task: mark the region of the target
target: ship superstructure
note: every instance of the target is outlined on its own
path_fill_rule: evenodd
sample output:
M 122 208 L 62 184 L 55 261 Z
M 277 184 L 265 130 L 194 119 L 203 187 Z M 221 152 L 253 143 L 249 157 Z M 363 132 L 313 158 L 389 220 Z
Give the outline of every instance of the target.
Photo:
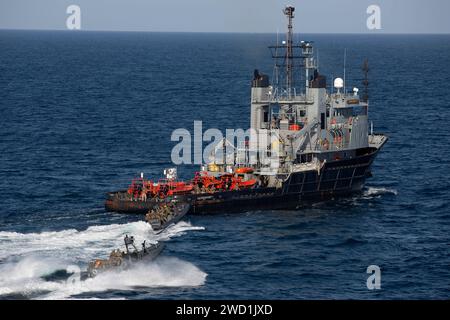
M 271 84 L 268 77 L 255 69 L 251 92 L 251 114 L 250 127 L 259 136 L 266 136 L 271 143 L 261 146 L 251 138 L 244 148 L 236 149 L 235 161 L 232 165 L 239 167 L 251 167 L 255 169 L 254 174 L 268 177 L 269 184 L 276 186 L 282 180 L 288 179 L 292 173 L 314 171 L 320 172 L 325 164 L 334 162 L 354 159 L 374 149 L 378 150 L 387 140 L 387 136 L 369 133 L 367 79 L 363 82 L 365 88 L 363 96 L 359 96 L 359 89 L 355 88 L 348 94 L 345 88 L 345 81 L 341 78 L 334 79 L 334 92 L 328 92 L 326 76 L 320 75 L 314 53 L 313 42 L 305 41 L 295 44 L 293 40 L 293 22 L 295 7 L 288 6 L 284 10 L 288 23 L 286 38 L 282 43 L 270 47 L 275 62 L 274 71 L 275 82 Z M 365 176 L 366 170 L 354 168 L 340 173 L 340 177 L 357 179 Z M 222 160 L 222 166 L 215 163 L 204 168 L 212 174 L 218 171 L 225 172 L 230 171 L 229 163 L 224 164 Z M 258 155 L 266 151 L 277 155 L 275 160 L 271 154 L 271 161 L 263 163 L 257 157 L 252 163 L 250 154 Z M 350 186 L 352 181 L 339 182 L 339 186 L 328 183 L 329 187 L 319 186 L 318 190 L 329 191 Z M 365 60 L 363 70 L 367 78 L 368 64 Z

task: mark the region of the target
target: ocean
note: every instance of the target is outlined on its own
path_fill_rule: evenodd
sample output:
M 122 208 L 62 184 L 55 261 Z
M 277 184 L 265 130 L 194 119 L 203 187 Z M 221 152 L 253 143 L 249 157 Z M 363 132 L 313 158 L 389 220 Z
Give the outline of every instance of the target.
M 140 216 L 107 213 L 103 207 L 106 192 L 125 188 L 140 172 L 155 179 L 161 176 L 163 169 L 171 167 L 172 133 L 177 127 L 192 130 L 194 120 L 203 120 L 203 128 L 249 128 L 250 81 L 256 68 L 272 77 L 272 59 L 267 46 L 277 41 L 274 34 L 228 34 L 33 31 L 2 31 L 0 36 L 0 299 L 408 299 L 450 299 L 450 152 L 447 144 L 450 140 L 450 35 L 296 35 L 296 39 L 314 40 L 319 51 L 320 73 L 327 75 L 329 85 L 334 77 L 343 76 L 343 55 L 347 49 L 346 79 L 349 88 L 362 86 L 362 62 L 367 57 L 370 65 L 370 115 L 375 131 L 389 135 L 390 139 L 374 163 L 373 174 L 361 194 L 307 206 L 295 211 L 258 211 L 236 214 L 189 216 L 157 236 Z M 106 257 L 112 249 L 120 247 L 124 234 L 133 234 L 137 240 L 165 240 L 166 248 L 155 262 L 81 281 L 58 276 L 69 267 L 85 270 L 90 259 Z M 381 268 L 381 290 L 368 290 L 366 283 L 370 264 Z M 181 178 L 189 178 L 198 167 L 188 165 L 177 167 Z

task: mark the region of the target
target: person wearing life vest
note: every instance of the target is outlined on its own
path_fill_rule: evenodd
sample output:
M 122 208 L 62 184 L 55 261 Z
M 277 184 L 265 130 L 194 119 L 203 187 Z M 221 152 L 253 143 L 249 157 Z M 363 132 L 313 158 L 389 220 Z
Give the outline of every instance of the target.
M 329 150 L 329 142 L 327 138 L 326 137 L 323 141 L 323 146 L 325 150 Z
M 129 237 L 128 236 L 127 234 L 124 239 L 125 244 L 127 253 L 129 252 L 129 250 L 128 246 L 130 245 L 134 245 L 134 238 L 133 236 Z
M 147 202 L 147 188 L 144 186 L 141 192 L 141 200 L 145 202 L 146 200 Z

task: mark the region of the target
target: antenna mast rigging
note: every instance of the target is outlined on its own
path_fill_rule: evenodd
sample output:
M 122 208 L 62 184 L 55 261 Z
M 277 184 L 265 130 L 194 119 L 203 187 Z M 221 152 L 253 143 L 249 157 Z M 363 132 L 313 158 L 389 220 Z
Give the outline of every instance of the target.
M 292 28 L 293 30 L 292 21 L 294 14 L 295 8 L 291 6 L 287 6 L 284 10 L 284 13 L 288 19 L 288 29 L 286 43 L 286 87 L 288 91 L 288 95 L 291 96 L 291 91 L 293 87 L 293 33 Z
M 364 87 L 364 90 L 362 98 L 363 103 L 364 102 L 368 102 L 369 96 L 368 88 L 369 84 L 368 76 L 369 68 L 369 64 L 368 59 L 366 59 L 363 64 L 362 71 L 363 69 L 364 75 L 363 83 Z

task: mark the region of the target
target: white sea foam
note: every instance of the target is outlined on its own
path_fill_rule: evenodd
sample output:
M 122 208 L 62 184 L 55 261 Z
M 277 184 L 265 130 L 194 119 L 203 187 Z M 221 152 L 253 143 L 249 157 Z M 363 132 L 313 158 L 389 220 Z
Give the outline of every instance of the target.
M 158 235 L 160 240 L 167 240 L 171 238 L 180 236 L 184 235 L 187 231 L 195 231 L 204 230 L 205 228 L 204 227 L 200 227 L 192 226 L 190 223 L 182 221 L 174 225 L 170 226 Z
M 41 277 L 57 266 L 50 260 L 35 258 L 26 258 L 16 263 L 8 263 L 1 266 L 0 271 L 3 275 L 0 279 L 0 295 L 19 293 L 25 295 L 35 294 L 40 299 L 62 299 L 88 292 L 98 292 L 110 290 L 127 290 L 139 288 L 160 287 L 189 287 L 200 286 L 204 284 L 207 274 L 203 272 L 192 264 L 174 257 L 161 257 L 152 262 L 135 264 L 131 269 L 119 271 L 111 271 L 100 274 L 94 278 L 90 278 L 81 281 L 76 275 L 73 280 L 47 281 Z
M 17 293 L 26 295 L 37 294 L 39 298 L 60 299 L 87 292 L 96 291 L 103 291 L 111 289 L 124 290 L 138 286 L 144 287 L 165 286 L 200 286 L 205 282 L 206 274 L 190 263 L 174 258 L 163 256 L 152 262 L 137 265 L 131 269 L 118 272 L 108 272 L 101 274 L 95 278 L 77 282 L 57 281 L 47 281 L 41 277 L 57 271 L 66 269 L 68 265 L 82 262 L 86 263 L 93 258 L 106 257 L 111 250 L 122 246 L 124 234 L 134 235 L 138 244 L 145 239 L 151 242 L 169 239 L 183 234 L 189 230 L 201 230 L 201 227 L 195 227 L 186 222 L 179 222 L 157 236 L 148 223 L 142 222 L 132 222 L 134 223 L 94 226 L 82 231 L 71 229 L 55 232 L 30 233 L 26 234 L 13 232 L 0 232 L 0 260 L 4 260 L 0 267 L 0 295 Z M 38 294 L 47 291 L 44 296 Z M 80 268 L 86 268 L 84 263 Z
M 123 245 L 123 238 L 126 234 L 135 236 L 136 243 L 141 243 L 145 238 L 147 241 L 154 242 L 160 240 L 167 240 L 173 237 L 181 235 L 190 230 L 202 230 L 202 227 L 195 227 L 186 222 L 180 222 L 172 226 L 159 235 L 156 235 L 149 224 L 142 221 L 124 224 L 116 224 L 100 226 L 94 226 L 82 231 L 71 229 L 55 232 L 30 233 L 0 232 L 0 261 L 12 255 L 40 254 L 44 256 L 50 255 L 59 258 L 63 258 L 69 254 L 82 259 L 91 258 L 95 255 L 102 254 Z
M 382 187 L 369 187 L 364 191 L 363 196 L 366 197 L 377 197 L 385 194 L 389 194 L 396 195 L 398 194 L 397 190 L 393 189 L 386 188 Z

